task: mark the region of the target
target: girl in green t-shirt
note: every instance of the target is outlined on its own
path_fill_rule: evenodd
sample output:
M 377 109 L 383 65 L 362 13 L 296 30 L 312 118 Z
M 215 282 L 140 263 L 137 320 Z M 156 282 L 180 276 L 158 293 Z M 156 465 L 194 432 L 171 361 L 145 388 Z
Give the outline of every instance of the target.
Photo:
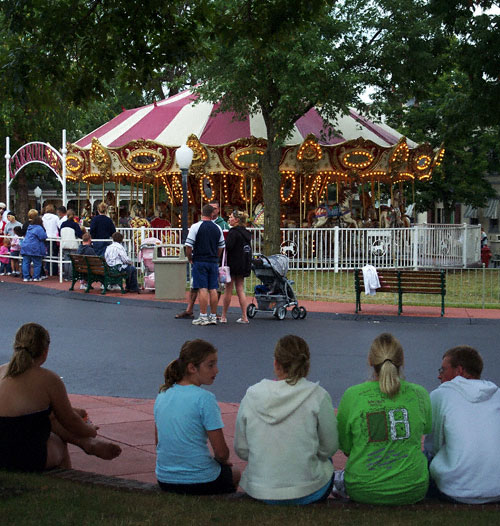
M 391 334 L 383 333 L 373 341 L 368 358 L 369 364 L 373 369 L 373 380 L 348 388 L 343 396 L 338 409 L 338 423 L 340 448 L 349 457 L 344 471 L 345 491 L 355 501 L 373 504 L 403 505 L 417 502 L 425 497 L 428 485 L 428 474 L 427 461 L 421 449 L 421 436 L 430 432 L 432 415 L 429 395 L 424 387 L 404 381 L 402 374 L 404 355 L 400 342 Z M 341 490 L 342 475 L 336 474 L 336 487 Z

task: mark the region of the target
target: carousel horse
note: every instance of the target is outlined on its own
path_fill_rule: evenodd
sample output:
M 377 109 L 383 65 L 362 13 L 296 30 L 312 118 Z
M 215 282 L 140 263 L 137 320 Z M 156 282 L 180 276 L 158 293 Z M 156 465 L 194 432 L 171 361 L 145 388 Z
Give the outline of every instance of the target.
M 331 207 L 325 201 L 324 205 L 317 207 L 314 211 L 314 217 L 312 221 L 312 226 L 315 228 L 328 227 L 333 226 L 334 223 L 338 222 L 339 226 L 351 226 L 354 228 L 358 228 L 358 224 L 353 215 L 350 206 L 350 201 L 352 197 L 352 191 L 346 191 L 342 203 L 334 203 Z
M 264 225 L 264 204 L 262 203 L 258 203 L 254 209 L 253 221 L 253 225 L 257 227 L 263 227 Z
M 400 209 L 391 207 L 386 205 L 382 205 L 380 215 L 380 228 L 397 228 L 410 227 L 411 223 L 410 218 L 406 215 L 401 213 Z

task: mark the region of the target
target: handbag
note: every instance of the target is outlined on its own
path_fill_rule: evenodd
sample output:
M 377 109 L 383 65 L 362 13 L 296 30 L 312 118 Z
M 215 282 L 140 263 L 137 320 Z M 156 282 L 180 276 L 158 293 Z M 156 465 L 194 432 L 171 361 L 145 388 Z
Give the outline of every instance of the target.
M 219 268 L 219 280 L 221 284 L 230 283 L 231 281 L 230 268 L 226 264 L 226 249 L 224 249 L 222 261 L 222 265 Z

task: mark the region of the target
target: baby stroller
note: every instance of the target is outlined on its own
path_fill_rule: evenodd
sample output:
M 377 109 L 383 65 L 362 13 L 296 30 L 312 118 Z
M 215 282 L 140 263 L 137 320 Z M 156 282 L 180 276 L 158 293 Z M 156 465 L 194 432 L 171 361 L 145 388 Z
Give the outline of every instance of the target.
M 268 257 L 261 254 L 256 254 L 252 262 L 252 269 L 255 275 L 262 283 L 255 287 L 255 298 L 257 302 L 257 306 L 253 302 L 247 306 L 247 314 L 249 318 L 253 318 L 257 312 L 271 312 L 278 320 L 282 320 L 286 317 L 287 307 L 292 307 L 291 314 L 293 319 L 304 319 L 308 313 L 303 306 L 298 307 L 298 302 L 292 287 L 294 282 L 286 279 L 289 263 L 288 257 L 281 254 L 272 255 Z
M 139 261 L 142 262 L 142 268 L 144 276 L 144 290 L 155 290 L 154 264 L 153 259 L 155 246 L 162 243 L 159 239 L 152 237 L 144 239 L 140 246 L 138 257 Z

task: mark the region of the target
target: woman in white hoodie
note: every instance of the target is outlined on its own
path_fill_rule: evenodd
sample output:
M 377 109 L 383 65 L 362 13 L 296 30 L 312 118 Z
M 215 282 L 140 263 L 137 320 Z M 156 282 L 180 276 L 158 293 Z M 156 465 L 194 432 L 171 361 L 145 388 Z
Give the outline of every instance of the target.
M 234 446 L 237 455 L 248 463 L 239 484 L 251 497 L 273 504 L 308 504 L 326 499 L 332 489 L 334 469 L 331 458 L 338 448 L 337 423 L 330 395 L 318 384 L 306 380 L 310 364 L 310 355 L 307 343 L 299 336 L 289 335 L 281 338 L 277 343 L 274 354 L 274 367 L 276 381 L 265 379 L 248 389 L 238 411 Z

